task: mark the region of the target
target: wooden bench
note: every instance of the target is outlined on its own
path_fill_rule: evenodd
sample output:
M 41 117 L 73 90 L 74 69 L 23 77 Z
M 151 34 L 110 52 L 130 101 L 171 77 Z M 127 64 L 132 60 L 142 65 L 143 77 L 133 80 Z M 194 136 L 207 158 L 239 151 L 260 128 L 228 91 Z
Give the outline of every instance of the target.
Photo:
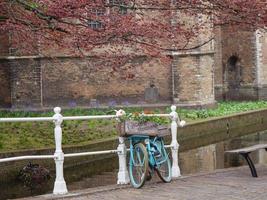
M 233 150 L 225 151 L 225 153 L 237 153 L 243 156 L 247 162 L 250 168 L 252 176 L 254 177 L 258 177 L 257 172 L 255 166 L 250 157 L 249 154 L 254 151 L 261 149 L 265 149 L 267 152 L 267 144 L 258 144 L 256 145 L 244 148 L 238 149 Z

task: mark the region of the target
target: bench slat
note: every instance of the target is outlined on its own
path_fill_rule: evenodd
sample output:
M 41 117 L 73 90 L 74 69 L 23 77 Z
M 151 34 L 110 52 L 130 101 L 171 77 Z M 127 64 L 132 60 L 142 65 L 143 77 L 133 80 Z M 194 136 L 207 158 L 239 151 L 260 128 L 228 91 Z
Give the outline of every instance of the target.
M 258 144 L 253 146 L 252 146 L 239 149 L 232 150 L 226 151 L 224 152 L 229 153 L 247 153 L 257 150 L 261 149 L 265 149 L 267 148 L 267 144 Z

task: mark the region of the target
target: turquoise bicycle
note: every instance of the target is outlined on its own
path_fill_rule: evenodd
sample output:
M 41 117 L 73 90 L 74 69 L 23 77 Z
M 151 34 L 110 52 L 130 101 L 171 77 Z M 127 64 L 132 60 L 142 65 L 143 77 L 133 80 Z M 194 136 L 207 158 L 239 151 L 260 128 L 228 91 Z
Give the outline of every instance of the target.
M 163 182 L 171 182 L 171 163 L 167 153 L 164 146 L 163 138 L 158 136 L 137 135 L 133 135 L 128 137 L 130 144 L 130 152 L 129 171 L 130 179 L 132 186 L 136 188 L 140 188 L 144 185 L 145 181 L 151 179 L 151 176 L 155 170 L 158 175 Z

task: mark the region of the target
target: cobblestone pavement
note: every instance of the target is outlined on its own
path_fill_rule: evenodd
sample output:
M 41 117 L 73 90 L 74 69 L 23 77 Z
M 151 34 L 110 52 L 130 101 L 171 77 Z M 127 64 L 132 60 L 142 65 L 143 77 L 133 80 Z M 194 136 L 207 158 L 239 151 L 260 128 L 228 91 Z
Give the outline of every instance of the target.
M 249 168 L 247 167 L 234 168 L 221 170 L 218 170 L 212 173 L 200 174 L 181 178 L 174 180 L 170 183 L 166 184 L 160 182 L 148 183 L 141 189 L 134 189 L 129 186 L 124 186 L 118 187 L 116 185 L 78 191 L 67 196 L 56 198 L 57 199 L 80 200 L 127 200 L 133 199 L 142 200 L 151 200 L 149 199 L 158 200 L 197 200 L 267 200 L 267 166 L 256 166 L 257 168 L 259 177 L 255 178 L 251 177 Z M 26 198 L 29 200 L 36 200 L 53 199 L 52 195 L 46 195 L 33 198 Z

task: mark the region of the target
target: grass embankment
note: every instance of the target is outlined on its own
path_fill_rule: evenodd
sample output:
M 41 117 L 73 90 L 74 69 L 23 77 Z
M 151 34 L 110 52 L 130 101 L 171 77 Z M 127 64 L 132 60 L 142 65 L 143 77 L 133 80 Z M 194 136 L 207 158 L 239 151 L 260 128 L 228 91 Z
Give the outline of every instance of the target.
M 22 149 L 29 149 L 49 147 L 54 147 L 54 137 L 53 132 L 54 124 L 50 122 L 29 122 L 19 123 L 0 123 L 0 151 L 4 151 Z M 63 145 L 78 145 L 85 144 L 89 141 L 105 138 L 108 138 L 116 136 L 116 127 L 115 129 L 116 121 L 114 120 L 91 120 L 87 121 L 67 121 L 63 122 Z M 188 110 L 184 109 L 179 109 L 178 111 L 181 118 L 187 121 L 193 121 L 208 118 L 228 115 L 256 109 L 267 108 L 267 101 L 259 101 L 257 102 L 224 102 L 218 103 L 218 107 L 214 109 Z M 115 114 L 112 109 L 87 109 L 72 109 L 61 112 L 64 116 L 91 115 Z M 45 112 L 41 113 L 31 112 L 0 112 L 0 118 L 5 117 L 29 117 L 52 116 L 54 112 Z M 155 113 L 170 113 L 170 107 L 165 109 L 151 111 Z M 154 118 L 154 121 L 167 124 L 168 120 L 160 118 Z M 126 112 L 142 112 L 142 110 L 134 108 L 130 109 L 127 107 Z

